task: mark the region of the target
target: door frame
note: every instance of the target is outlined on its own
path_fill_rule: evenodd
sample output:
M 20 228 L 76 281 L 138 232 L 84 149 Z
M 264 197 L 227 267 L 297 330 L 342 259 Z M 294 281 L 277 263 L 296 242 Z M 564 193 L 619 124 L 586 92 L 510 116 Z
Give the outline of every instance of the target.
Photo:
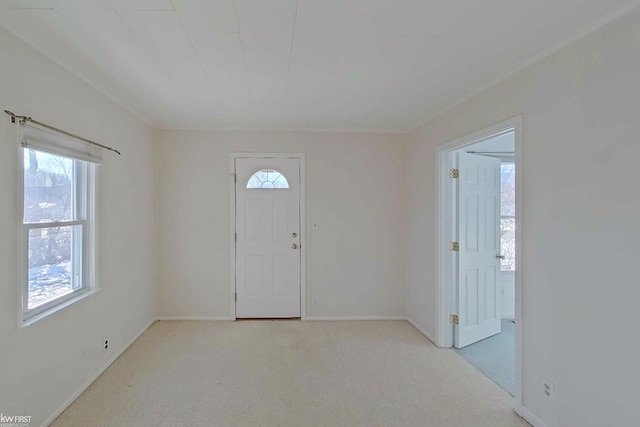
M 243 158 L 293 158 L 299 160 L 300 168 L 300 192 L 299 196 L 300 214 L 300 306 L 301 320 L 306 320 L 307 314 L 307 295 L 306 272 L 306 175 L 305 153 L 257 153 L 253 152 L 247 153 L 235 152 L 230 154 L 230 161 L 229 165 L 230 177 L 230 228 L 229 236 L 230 270 L 230 293 L 229 297 L 230 307 L 230 318 L 236 321 L 236 302 L 235 298 L 236 288 L 236 243 L 235 239 L 236 221 L 236 192 L 235 171 L 236 159 Z
M 522 346 L 523 319 L 522 312 L 523 285 L 522 278 L 522 250 L 523 242 L 522 177 L 523 153 L 522 134 L 523 116 L 517 116 L 440 145 L 436 147 L 436 171 L 437 193 L 436 202 L 437 254 L 436 271 L 436 340 L 439 347 L 451 348 L 453 344 L 453 328 L 449 318 L 450 314 L 455 313 L 454 287 L 457 279 L 457 263 L 454 254 L 449 248 L 450 242 L 455 241 L 456 231 L 456 209 L 455 205 L 456 191 L 454 182 L 449 176 L 449 170 L 454 167 L 454 152 L 464 147 L 504 132 L 513 130 L 515 135 L 515 157 L 516 173 L 515 180 L 516 196 L 515 217 L 517 226 L 515 235 L 517 268 L 515 274 L 515 378 L 514 410 L 520 415 L 522 411 L 522 363 L 523 359 Z

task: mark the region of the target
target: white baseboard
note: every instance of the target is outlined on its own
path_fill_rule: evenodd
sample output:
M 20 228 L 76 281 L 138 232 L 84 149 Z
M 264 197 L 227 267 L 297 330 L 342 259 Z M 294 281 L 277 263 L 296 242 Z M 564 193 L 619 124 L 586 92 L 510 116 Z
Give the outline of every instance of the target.
M 548 427 L 546 423 L 545 423 L 536 416 L 526 408 L 522 406 L 516 410 L 516 413 L 528 422 L 534 427 Z
M 305 320 L 310 321 L 347 321 L 370 320 L 406 320 L 406 317 L 402 316 L 307 316 Z
M 430 334 L 416 323 L 413 319 L 409 317 L 405 317 L 405 320 L 408 322 L 435 345 L 437 346 L 437 341 L 433 338 L 434 337 Z
M 308 316 L 302 320 L 309 321 L 345 321 L 368 320 L 406 320 L 406 316 Z M 226 316 L 159 316 L 154 319 L 154 321 L 234 321 L 234 318 Z
M 118 351 L 92 376 L 70 397 L 50 416 L 43 422 L 42 426 L 47 427 L 70 405 L 112 364 L 119 357 L 156 321 L 153 319 L 142 328 L 143 329 L 130 340 Z
M 153 319 L 156 321 L 233 321 L 236 319 L 226 316 L 160 316 Z

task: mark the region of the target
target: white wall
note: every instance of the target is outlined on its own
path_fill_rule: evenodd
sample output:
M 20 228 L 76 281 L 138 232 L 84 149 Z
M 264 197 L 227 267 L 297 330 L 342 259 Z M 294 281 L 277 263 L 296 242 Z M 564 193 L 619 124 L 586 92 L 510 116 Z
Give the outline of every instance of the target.
M 105 152 L 101 176 L 99 204 L 99 276 L 101 291 L 28 327 L 18 328 L 16 252 L 17 224 L 17 173 L 18 146 L 15 127 L 4 113 L 0 118 L 0 407 L 3 415 L 32 415 L 32 425 L 41 425 L 123 346 L 146 326 L 152 317 L 154 308 L 153 283 L 154 199 L 152 131 L 140 121 L 88 85 L 4 30 L 0 28 L 0 108 L 26 115 L 121 149 L 122 157 Z M 105 338 L 110 342 L 110 349 L 103 353 L 102 348 Z
M 500 307 L 501 311 L 501 316 L 503 319 L 514 320 L 515 318 L 515 272 L 501 272 L 499 276 L 500 295 L 501 305 Z
M 640 395 L 638 365 L 640 354 L 635 320 L 640 293 L 636 268 L 640 260 L 640 201 L 636 169 L 640 158 L 640 12 L 636 11 L 474 97 L 414 131 L 407 157 L 409 172 L 409 232 L 407 276 L 407 312 L 423 329 L 436 335 L 434 298 L 436 181 L 434 151 L 436 146 L 517 115 L 523 114 L 523 233 L 523 287 L 524 406 L 549 426 L 636 426 L 640 415 Z M 554 382 L 556 398 L 550 401 L 543 396 L 541 382 L 543 376 Z
M 404 316 L 404 258 L 406 227 L 405 141 L 401 135 L 343 133 L 158 131 L 156 156 L 158 281 L 159 287 L 159 315 L 167 316 L 226 317 L 230 315 L 229 194 L 229 155 L 233 152 L 306 152 L 307 216 L 307 315 L 312 317 L 337 316 Z M 318 223 L 318 230 L 312 230 L 312 223 Z M 311 297 L 316 298 L 317 304 L 311 305 Z

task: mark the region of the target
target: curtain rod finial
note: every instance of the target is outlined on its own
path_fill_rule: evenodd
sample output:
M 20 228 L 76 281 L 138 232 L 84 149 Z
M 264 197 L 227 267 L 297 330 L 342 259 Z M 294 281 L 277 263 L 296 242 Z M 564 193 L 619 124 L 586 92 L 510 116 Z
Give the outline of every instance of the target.
M 5 109 L 4 112 L 12 117 L 11 118 L 12 123 L 14 123 L 16 122 L 16 118 L 15 114 L 10 111 Z

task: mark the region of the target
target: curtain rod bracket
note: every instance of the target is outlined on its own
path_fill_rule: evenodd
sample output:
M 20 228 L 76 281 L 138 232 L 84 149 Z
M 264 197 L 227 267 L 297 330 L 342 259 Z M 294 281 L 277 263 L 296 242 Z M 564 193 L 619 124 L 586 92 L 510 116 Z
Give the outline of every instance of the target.
M 18 119 L 21 124 L 25 124 L 27 121 L 31 121 L 31 118 L 26 116 L 19 116 L 8 110 L 4 110 L 5 113 L 11 116 L 11 122 L 15 124 Z

